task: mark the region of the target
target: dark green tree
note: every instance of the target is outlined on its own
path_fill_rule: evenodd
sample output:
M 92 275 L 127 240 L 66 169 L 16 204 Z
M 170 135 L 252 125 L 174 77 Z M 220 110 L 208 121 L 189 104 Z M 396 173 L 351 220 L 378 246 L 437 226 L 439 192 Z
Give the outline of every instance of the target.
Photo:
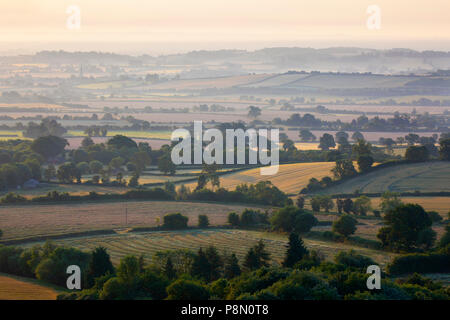
M 357 220 L 351 216 L 347 214 L 344 214 L 344 215 L 334 222 L 332 227 L 333 231 L 342 235 L 345 237 L 347 237 L 355 232 L 357 228 L 356 226 L 357 224 Z
M 130 149 L 137 149 L 137 145 L 135 141 L 134 142 L 131 138 L 121 135 L 115 135 L 115 136 L 107 141 L 107 145 L 118 150 L 123 149 L 121 148 Z
M 303 209 L 305 204 L 305 200 L 304 197 L 300 196 L 298 198 L 297 196 L 296 204 L 298 208 Z
M 447 161 L 450 161 L 450 138 L 446 138 L 448 139 L 442 139 L 440 140 L 440 144 L 439 151 L 440 159 Z
M 238 214 L 234 212 L 232 212 L 228 214 L 228 223 L 229 223 L 233 226 L 238 226 L 240 223 L 240 219 Z
M 238 260 L 235 254 L 233 253 L 225 259 L 224 270 L 224 277 L 228 279 L 231 279 L 236 277 L 240 275 L 241 273 L 241 269 L 239 265 Z
M 167 229 L 183 229 L 187 228 L 188 221 L 188 217 L 181 215 L 183 214 L 177 213 L 172 213 L 174 214 L 169 214 L 164 216 L 163 221 L 163 227 Z
M 405 159 L 412 162 L 422 162 L 427 161 L 429 157 L 429 154 L 428 149 L 424 146 L 409 146 L 406 151 L 405 154 Z
M 209 220 L 207 215 L 199 215 L 198 218 L 198 226 L 201 228 L 207 228 L 209 225 Z
M 265 246 L 262 240 L 259 240 L 258 244 L 251 248 L 248 251 L 244 261 L 244 265 L 247 269 L 252 270 L 258 269 L 262 267 L 265 267 L 269 265 L 270 257 L 270 253 L 266 251 Z
M 431 229 L 432 221 L 426 212 L 420 205 L 414 204 L 404 204 L 396 207 L 385 214 L 383 218 L 385 226 L 380 229 L 377 236 L 382 242 L 384 247 L 386 247 L 396 251 L 410 251 L 414 249 L 423 247 L 427 248 L 431 246 L 435 239 L 435 232 Z
M 336 167 L 331 170 L 337 180 L 342 179 L 348 178 L 353 176 L 357 173 L 355 169 L 351 160 L 339 160 L 337 161 L 336 162 Z
M 175 271 L 171 257 L 168 257 L 166 263 L 164 267 L 163 274 L 169 279 L 174 279 L 176 276 L 176 271 Z
M 33 151 L 41 155 L 46 159 L 57 156 L 63 152 L 65 148 L 68 144 L 67 140 L 63 138 L 55 136 L 46 136 L 35 139 L 30 146 Z
M 107 274 L 114 274 L 115 270 L 110 259 L 109 255 L 104 247 L 98 247 L 93 250 L 89 264 L 88 269 L 87 278 L 88 276 L 88 285 L 90 286 L 94 285 L 94 279 L 103 276 Z
M 299 235 L 295 233 L 291 233 L 289 236 L 289 240 L 287 252 L 285 259 L 283 262 L 283 266 L 286 267 L 292 267 L 306 255 L 308 254 L 308 250 L 307 249 L 304 245 L 303 241 L 299 236 Z
M 191 270 L 191 275 L 195 277 L 197 277 L 201 279 L 209 280 L 211 275 L 211 266 L 208 259 L 207 255 L 205 253 L 201 247 L 194 259 Z
M 336 145 L 335 141 L 333 136 L 327 133 L 325 133 L 320 139 L 319 148 L 325 151 L 325 150 L 329 150 L 330 148 L 334 148 Z

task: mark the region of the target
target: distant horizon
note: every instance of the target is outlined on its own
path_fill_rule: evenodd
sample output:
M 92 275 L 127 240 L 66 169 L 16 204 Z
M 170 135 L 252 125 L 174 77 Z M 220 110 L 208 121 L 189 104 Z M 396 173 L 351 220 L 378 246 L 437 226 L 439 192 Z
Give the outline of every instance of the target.
M 32 55 L 44 51 L 63 51 L 71 53 L 80 52 L 92 52 L 121 54 L 134 56 L 145 55 L 156 56 L 160 55 L 183 54 L 198 51 L 219 51 L 223 50 L 236 51 L 246 51 L 250 52 L 267 49 L 280 48 L 291 48 L 320 50 L 341 48 L 389 51 L 390 50 L 410 50 L 419 52 L 428 51 L 450 52 L 450 42 L 447 49 L 436 47 L 429 45 L 417 46 L 404 46 L 397 44 L 397 46 L 380 46 L 359 44 L 349 45 L 344 44 L 316 45 L 316 46 L 282 42 L 269 44 L 262 42 L 247 43 L 240 46 L 233 46 L 221 43 L 173 43 L 157 42 L 153 43 L 145 42 L 106 42 L 99 44 L 98 42 L 76 43 L 69 42 L 65 43 L 59 42 L 41 43 L 41 42 L 22 44 L 0 42 L 0 56 Z M 120 47 L 126 44 L 126 48 Z M 14 44 L 15 48 L 11 48 Z

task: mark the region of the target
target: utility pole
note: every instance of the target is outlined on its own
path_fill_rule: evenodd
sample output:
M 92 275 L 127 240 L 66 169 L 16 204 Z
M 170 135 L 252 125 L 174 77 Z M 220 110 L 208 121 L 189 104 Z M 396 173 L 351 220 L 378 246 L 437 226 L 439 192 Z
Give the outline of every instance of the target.
M 128 225 L 127 218 L 128 220 L 127 213 L 127 204 L 125 204 L 125 223 L 126 227 Z

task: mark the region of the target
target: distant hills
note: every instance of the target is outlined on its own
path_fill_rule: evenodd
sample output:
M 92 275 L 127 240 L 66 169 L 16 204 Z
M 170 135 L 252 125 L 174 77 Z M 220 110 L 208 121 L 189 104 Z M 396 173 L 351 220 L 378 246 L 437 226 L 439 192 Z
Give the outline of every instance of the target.
M 134 56 L 111 53 L 99 52 L 42 51 L 32 55 L 27 55 L 0 57 L 0 62 L 7 63 L 37 63 L 60 64 L 86 64 L 119 65 L 128 64 L 133 66 L 150 65 L 191 65 L 195 67 L 202 66 L 206 68 L 213 66 L 223 66 L 221 71 L 223 75 L 234 75 L 252 72 L 286 72 L 290 70 L 302 71 L 341 72 L 368 72 L 386 74 L 426 73 L 450 69 L 450 52 L 436 51 L 418 51 L 407 49 L 395 49 L 383 50 L 347 47 L 339 47 L 323 49 L 289 47 L 279 47 L 252 51 L 240 50 L 194 51 L 186 53 L 155 56 L 146 55 Z

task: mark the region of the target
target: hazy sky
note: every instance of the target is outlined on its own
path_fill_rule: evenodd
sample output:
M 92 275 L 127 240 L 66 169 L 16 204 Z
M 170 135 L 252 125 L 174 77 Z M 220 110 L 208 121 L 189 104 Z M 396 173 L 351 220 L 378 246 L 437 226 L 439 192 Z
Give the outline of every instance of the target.
M 129 43 L 116 51 L 143 50 L 152 44 L 160 43 L 159 49 L 153 48 L 154 52 L 191 50 L 195 48 L 248 48 L 264 46 L 291 45 L 321 47 L 344 45 L 384 48 L 397 47 L 409 47 L 417 49 L 431 49 L 450 50 L 450 0 L 251 0 L 46 0 L 0 0 L 0 49 L 13 51 L 22 48 L 69 47 L 74 50 L 101 50 L 112 43 L 125 42 Z M 378 5 L 381 10 L 381 30 L 369 30 L 366 25 L 369 15 L 366 11 L 369 5 Z M 67 28 L 67 8 L 71 5 L 77 5 L 81 11 L 81 28 L 73 30 Z

